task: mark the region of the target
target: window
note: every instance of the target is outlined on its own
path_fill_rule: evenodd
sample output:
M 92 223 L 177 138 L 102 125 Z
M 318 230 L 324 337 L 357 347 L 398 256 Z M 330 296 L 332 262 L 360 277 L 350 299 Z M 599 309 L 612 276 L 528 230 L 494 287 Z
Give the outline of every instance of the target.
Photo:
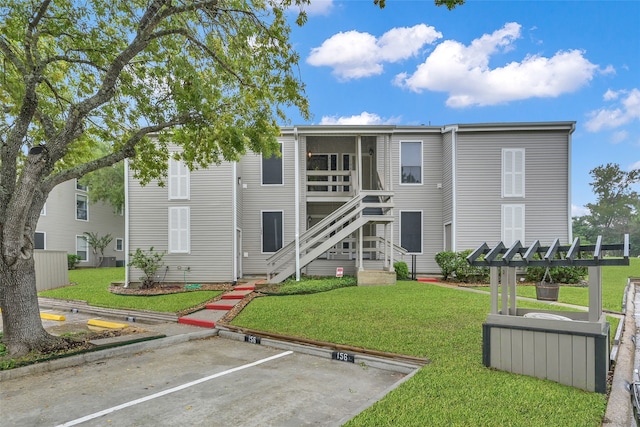
M 168 245 L 169 249 L 169 253 L 189 253 L 190 249 L 190 207 L 169 207 L 169 240 Z
M 516 241 L 520 241 L 524 246 L 525 240 L 525 205 L 521 204 L 506 204 L 502 206 L 502 241 L 508 248 Z
M 116 238 L 115 241 L 115 251 L 123 251 L 123 239 L 121 238 Z
M 422 211 L 400 211 L 400 245 L 410 253 L 422 254 Z
M 502 190 L 502 197 L 518 197 L 523 198 L 525 195 L 525 149 L 502 149 L 502 179 L 503 183 Z
M 271 157 L 266 159 L 263 156 L 262 161 L 262 185 L 283 185 L 283 165 L 282 148 L 282 144 L 280 144 L 279 150 L 280 156 L 276 151 Z
M 401 184 L 422 184 L 422 141 L 401 141 L 400 155 L 401 163 L 400 167 L 401 175 Z
M 34 237 L 34 249 L 46 249 L 46 234 L 43 232 L 37 232 L 36 230 Z
M 76 219 L 86 221 L 88 220 L 88 198 L 86 195 L 76 194 Z
M 42 208 L 40 214 L 42 216 L 46 216 L 46 203 L 45 203 Z
M 81 261 L 87 261 L 88 259 L 88 245 L 87 240 L 85 236 L 76 236 L 76 255 L 78 255 L 79 256 Z
M 170 158 L 169 163 L 169 169 L 168 173 L 169 177 L 169 199 L 189 199 L 190 195 L 190 180 L 189 171 L 186 165 L 181 161 Z
M 88 187 L 79 183 L 79 180 L 76 179 L 76 190 L 83 191 L 88 191 Z
M 262 212 L 262 253 L 272 253 L 276 252 L 283 247 L 283 211 L 266 212 Z

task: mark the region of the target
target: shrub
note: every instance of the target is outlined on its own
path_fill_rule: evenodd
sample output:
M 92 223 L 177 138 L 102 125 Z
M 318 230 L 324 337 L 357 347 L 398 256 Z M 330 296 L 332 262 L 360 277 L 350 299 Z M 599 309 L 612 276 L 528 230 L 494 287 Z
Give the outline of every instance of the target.
M 441 270 L 442 275 L 444 280 L 448 280 L 451 275 L 453 274 L 457 267 L 458 260 L 456 254 L 451 251 L 444 251 L 436 254 L 435 259 Z
M 467 262 L 466 258 L 473 250 L 466 250 L 456 253 L 449 251 L 444 251 L 436 254 L 435 259 L 441 270 L 444 280 L 449 280 L 453 278 L 458 281 L 465 283 L 487 283 L 489 279 L 489 267 L 484 267 L 472 266 Z
M 157 271 L 162 265 L 162 259 L 166 252 L 159 253 L 153 251 L 153 246 L 148 251 L 144 251 L 137 247 L 135 254 L 129 254 L 131 260 L 128 265 L 139 269 L 144 272 L 145 276 L 141 277 L 142 283 L 142 288 L 149 288 L 155 286 L 155 275 Z
M 404 280 L 409 279 L 410 275 L 409 274 L 409 270 L 406 262 L 402 261 L 399 261 L 394 263 L 394 267 L 396 274 L 397 279 L 400 280 Z
M 81 258 L 81 257 L 75 254 L 69 254 L 67 255 L 68 263 L 68 269 L 71 270 L 75 269 L 76 265 L 80 262 Z
M 579 283 L 586 278 L 588 271 L 588 267 L 565 266 L 567 267 L 554 267 L 549 270 L 549 274 L 555 283 L 575 284 Z M 540 282 L 544 275 L 546 268 L 544 267 L 527 267 L 526 272 L 526 280 L 532 282 Z

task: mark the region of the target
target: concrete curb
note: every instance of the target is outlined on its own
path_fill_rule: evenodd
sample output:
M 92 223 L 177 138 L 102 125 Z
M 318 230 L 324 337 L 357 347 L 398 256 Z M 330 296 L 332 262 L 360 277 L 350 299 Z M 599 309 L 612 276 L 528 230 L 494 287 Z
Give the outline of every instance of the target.
M 381 358 L 357 353 L 349 351 L 354 355 L 354 363 L 378 369 L 406 374 L 410 374 L 424 366 L 420 364 Z M 303 354 L 332 359 L 332 353 L 336 350 L 276 340 L 260 337 L 260 345 L 263 345 L 283 350 L 289 350 Z M 220 328 L 218 333 L 220 337 L 245 342 L 247 335 Z
M 18 368 L 8 370 L 0 371 L 0 382 L 29 375 L 48 372 L 55 370 L 84 364 L 101 360 L 112 357 L 156 349 L 193 340 L 204 339 L 218 335 L 218 329 L 206 330 L 147 341 L 124 345 L 62 358 Z

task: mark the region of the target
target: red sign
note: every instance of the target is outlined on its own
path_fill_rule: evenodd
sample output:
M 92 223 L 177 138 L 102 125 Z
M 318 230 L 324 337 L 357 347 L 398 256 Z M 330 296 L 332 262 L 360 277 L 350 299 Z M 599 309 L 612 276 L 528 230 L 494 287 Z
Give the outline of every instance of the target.
M 337 269 L 336 267 L 336 277 L 343 277 L 343 269 L 342 267 L 338 267 Z

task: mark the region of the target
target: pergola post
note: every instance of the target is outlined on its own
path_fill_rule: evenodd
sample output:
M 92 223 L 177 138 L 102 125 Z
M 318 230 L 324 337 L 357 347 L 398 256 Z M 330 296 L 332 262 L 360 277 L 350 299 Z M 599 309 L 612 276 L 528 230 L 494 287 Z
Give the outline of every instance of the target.
M 589 314 L 588 321 L 595 322 L 599 320 L 602 314 L 602 280 L 601 267 L 595 266 L 596 267 L 590 266 L 588 270 L 589 304 Z

